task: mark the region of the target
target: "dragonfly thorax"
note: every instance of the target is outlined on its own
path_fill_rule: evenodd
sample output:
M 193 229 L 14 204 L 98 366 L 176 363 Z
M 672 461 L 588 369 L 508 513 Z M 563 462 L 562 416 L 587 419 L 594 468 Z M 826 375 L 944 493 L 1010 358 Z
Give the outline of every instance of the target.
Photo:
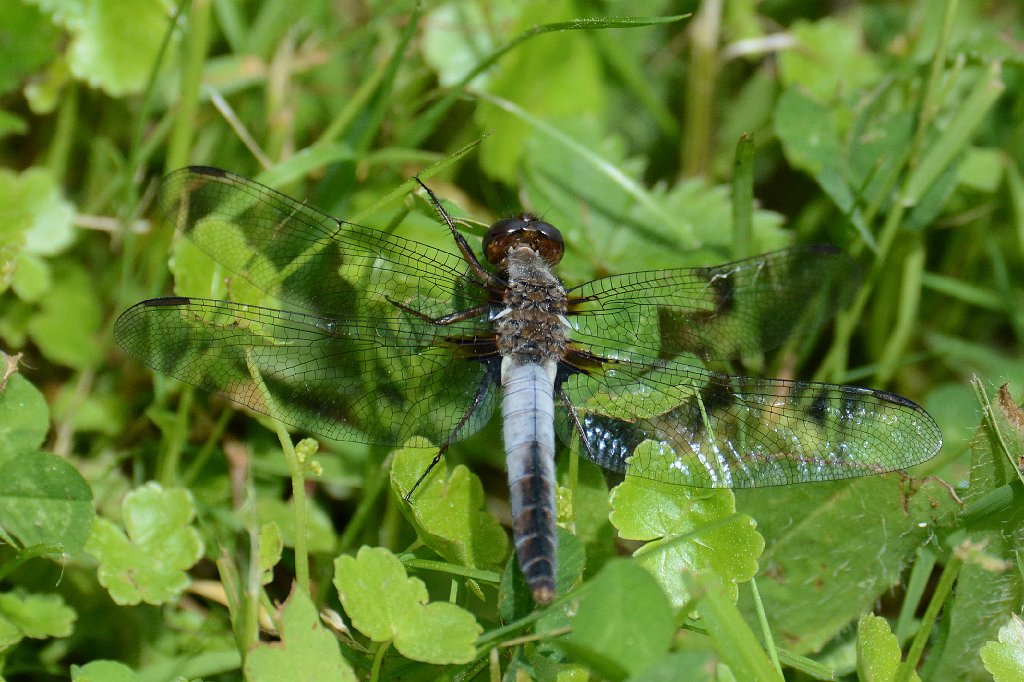
M 561 359 L 569 343 L 568 326 L 566 322 L 567 296 L 564 287 L 541 254 L 529 247 L 519 246 L 509 250 L 505 258 L 508 286 L 503 295 L 504 308 L 496 318 L 497 346 L 502 356 L 510 356 L 521 363 L 542 363 L 551 359 Z

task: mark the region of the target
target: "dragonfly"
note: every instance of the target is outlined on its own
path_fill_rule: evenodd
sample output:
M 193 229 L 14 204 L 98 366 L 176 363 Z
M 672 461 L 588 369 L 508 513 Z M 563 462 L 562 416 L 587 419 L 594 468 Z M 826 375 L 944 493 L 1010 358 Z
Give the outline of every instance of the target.
M 908 468 L 931 458 L 941 446 L 941 432 L 932 417 L 913 401 L 886 391 L 835 384 L 740 376 L 716 370 L 711 363 L 758 355 L 822 325 L 853 297 L 858 267 L 848 255 L 831 245 L 794 247 L 722 265 L 613 274 L 569 287 L 555 273 L 565 247 L 558 229 L 526 212 L 496 221 L 482 238 L 482 261 L 432 191 L 422 185 L 453 239 L 447 250 L 339 219 L 253 181 L 214 167 L 188 167 L 167 175 L 160 190 L 161 209 L 178 230 L 225 269 L 265 293 L 275 307 L 179 295 L 142 301 L 122 313 L 113 332 L 122 349 L 154 369 L 300 429 L 335 440 L 397 445 L 422 435 L 439 447 L 435 463 L 456 442 L 483 428 L 500 404 L 517 560 L 536 604 L 548 604 L 556 597 L 555 437 L 605 469 L 670 485 L 738 489 L 846 479 Z

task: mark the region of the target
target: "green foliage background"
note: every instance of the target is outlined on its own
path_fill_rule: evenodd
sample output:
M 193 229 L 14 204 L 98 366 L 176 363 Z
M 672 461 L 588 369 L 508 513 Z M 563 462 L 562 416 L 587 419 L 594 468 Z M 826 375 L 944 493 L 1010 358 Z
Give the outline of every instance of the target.
M 1022 679 L 1020 512 L 1024 420 L 1012 401 L 1024 388 L 1024 17 L 1019 3 L 990 1 L 871 3 L 760 2 L 386 1 L 194 0 L 180 8 L 159 0 L 0 1 L 0 342 L 6 367 L 0 397 L 0 672 L 10 680 L 335 679 L 661 679 Z M 271 422 L 145 370 L 114 347 L 110 329 L 119 312 L 140 299 L 171 293 L 244 298 L 247 293 L 174 235 L 152 204 L 159 177 L 190 162 L 216 166 L 258 179 L 333 214 L 449 249 L 450 239 L 410 192 L 419 173 L 456 213 L 485 224 L 523 205 L 564 230 L 568 250 L 561 272 L 569 282 L 630 270 L 712 264 L 796 243 L 830 242 L 852 252 L 867 273 L 859 297 L 821 337 L 754 362 L 756 372 L 890 389 L 923 404 L 939 421 L 946 439 L 940 455 L 911 474 L 758 491 L 670 493 L 629 480 L 613 492 L 594 468 L 562 461 L 560 602 L 535 612 L 499 526 L 507 496 L 497 424 L 459 445 L 425 484 L 423 503 L 410 509 L 399 499 L 431 453 L 418 442 L 396 452 L 346 443 L 293 446 Z M 465 232 L 475 247 L 482 232 L 470 223 Z

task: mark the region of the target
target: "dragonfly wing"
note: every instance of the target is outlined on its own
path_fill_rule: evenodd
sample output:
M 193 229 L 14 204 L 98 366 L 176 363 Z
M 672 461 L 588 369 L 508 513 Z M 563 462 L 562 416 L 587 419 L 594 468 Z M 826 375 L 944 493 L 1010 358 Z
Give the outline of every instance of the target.
M 393 445 L 420 434 L 438 443 L 450 435 L 482 389 L 487 392 L 458 436 L 465 437 L 487 422 L 495 406 L 487 365 L 460 357 L 451 335 L 471 335 L 476 329 L 471 321 L 442 327 L 410 315 L 394 313 L 373 318 L 346 317 L 332 318 L 206 299 L 175 297 L 142 302 L 125 311 L 115 323 L 114 337 L 125 350 L 158 371 L 222 396 L 297 428 L 335 439 Z
M 935 421 L 917 404 L 889 392 L 840 385 L 731 376 L 675 361 L 651 363 L 611 362 L 604 374 L 570 376 L 561 387 L 574 404 L 590 449 L 579 450 L 604 468 L 667 483 L 699 487 L 747 488 L 844 479 L 907 468 L 931 458 L 941 446 L 941 434 Z M 560 434 L 568 443 L 574 436 L 570 419 L 559 419 Z M 644 440 L 654 444 L 633 453 Z
M 821 245 L 788 249 L 714 267 L 627 273 L 597 279 L 570 290 L 570 316 L 575 344 L 600 356 L 615 357 L 621 353 L 666 359 L 689 353 L 703 359 L 730 359 L 769 350 L 802 332 L 806 333 L 827 321 L 853 297 L 859 275 L 856 263 L 840 249 Z
M 467 268 L 463 257 L 381 231 L 336 219 L 286 195 L 247 179 L 217 168 L 191 167 L 174 171 L 165 178 L 160 189 L 160 205 L 171 222 L 209 256 L 262 291 L 296 309 L 325 316 L 374 316 L 372 308 L 389 300 L 402 302 L 435 318 L 452 311 L 452 299 L 460 300 L 459 309 L 471 308 L 487 299 L 483 290 L 465 286 Z

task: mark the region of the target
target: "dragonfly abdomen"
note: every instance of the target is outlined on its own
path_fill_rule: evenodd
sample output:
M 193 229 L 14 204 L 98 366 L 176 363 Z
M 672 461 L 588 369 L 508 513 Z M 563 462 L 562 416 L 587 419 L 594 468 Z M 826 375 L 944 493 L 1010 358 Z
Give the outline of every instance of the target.
M 553 392 L 554 388 L 555 362 L 521 364 L 512 357 L 505 357 L 502 367 L 503 406 L 503 438 L 506 452 L 515 545 L 519 564 L 537 604 L 549 604 L 555 596 L 556 546 L 556 523 L 554 458 L 555 448 Z

